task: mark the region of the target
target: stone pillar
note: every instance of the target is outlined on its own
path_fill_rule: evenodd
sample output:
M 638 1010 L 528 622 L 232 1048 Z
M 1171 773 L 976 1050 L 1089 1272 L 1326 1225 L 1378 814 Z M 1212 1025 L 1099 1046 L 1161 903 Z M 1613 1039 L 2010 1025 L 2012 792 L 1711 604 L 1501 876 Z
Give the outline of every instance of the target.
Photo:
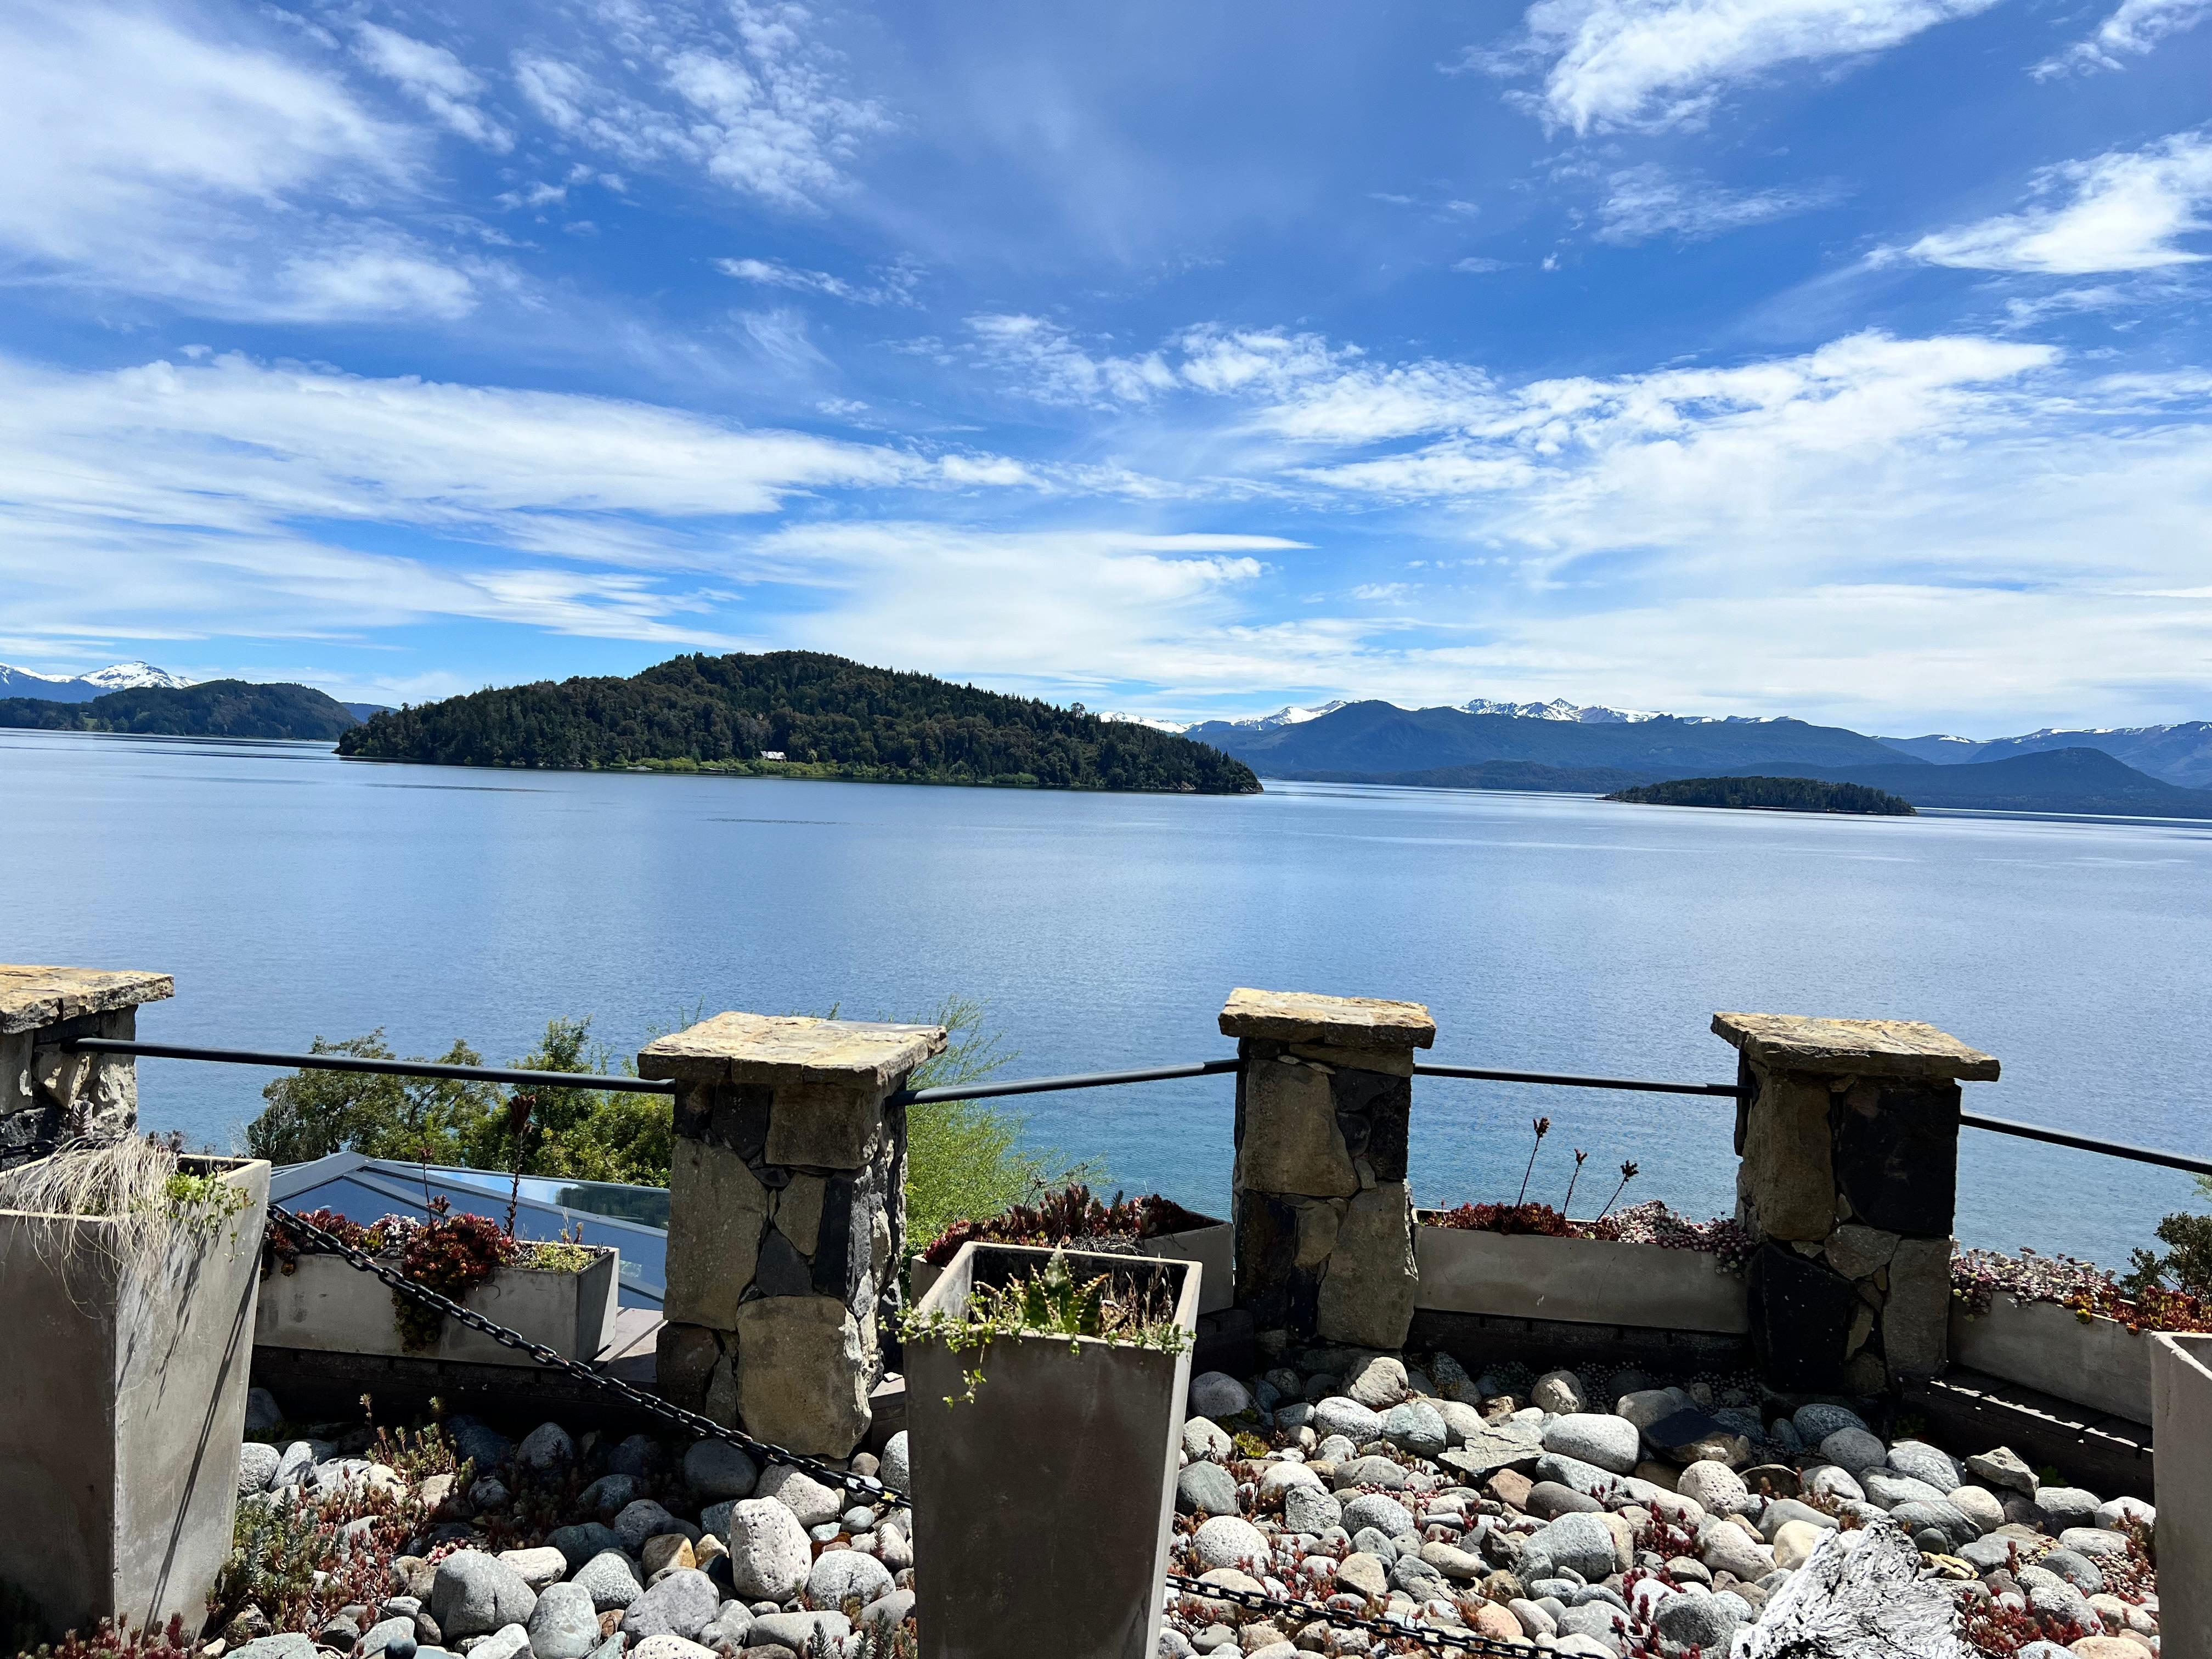
M 2000 1062 L 1925 1023 L 1718 1012 L 1711 1029 L 1739 1050 L 1740 1097 L 1735 1143 L 1740 1158 L 1737 1218 L 1759 1241 L 1749 1272 L 1753 1342 L 1769 1382 L 1783 1390 L 1873 1394 L 1941 1370 L 1946 1364 L 1961 1079 L 1996 1080 Z
M 0 963 L 0 1170 L 45 1156 L 64 1141 L 82 1137 L 118 1138 L 136 1131 L 137 1099 L 134 1057 L 70 1054 L 60 1045 L 73 1037 L 133 1038 L 137 1006 L 173 995 L 173 981 L 164 974 Z
M 638 1056 L 639 1075 L 677 1080 L 665 1312 L 658 1352 L 659 1391 L 674 1402 L 770 1442 L 815 1455 L 847 1456 L 870 1427 L 869 1393 L 884 1372 L 878 1324 L 896 1312 L 904 1243 L 905 1109 L 887 1103 L 916 1064 L 945 1047 L 945 1029 L 726 1012 L 649 1044 Z
M 1433 1044 L 1436 1026 L 1425 1006 L 1414 1003 L 1237 988 L 1220 1014 L 1220 1030 L 1239 1040 L 1234 1185 L 1237 1301 L 1262 1329 L 1284 1328 L 1299 1337 L 1386 1350 L 1402 1346 L 1412 1318 L 1416 1280 L 1407 1170 L 1413 1051 Z

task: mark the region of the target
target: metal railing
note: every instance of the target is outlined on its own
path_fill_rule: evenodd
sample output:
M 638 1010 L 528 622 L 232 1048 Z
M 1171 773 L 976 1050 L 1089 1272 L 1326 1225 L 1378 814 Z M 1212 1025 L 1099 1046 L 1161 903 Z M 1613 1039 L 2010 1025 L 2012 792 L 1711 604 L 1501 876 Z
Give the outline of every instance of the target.
M 679 1086 L 673 1081 L 618 1075 L 463 1066 L 440 1062 L 362 1057 L 334 1053 L 292 1054 L 88 1037 L 70 1038 L 60 1044 L 65 1050 L 255 1066 L 673 1096 Z M 908 1105 L 1064 1091 L 1233 1073 L 1241 1061 L 1229 1057 L 1170 1066 L 902 1090 L 890 1097 L 890 1103 Z M 1740 1100 L 1745 1091 L 1736 1084 L 1625 1079 L 1466 1066 L 1418 1062 L 1412 1066 L 1413 1075 L 1533 1085 L 1661 1093 Z M 2212 1159 L 1961 1111 L 1960 1126 L 2212 1177 Z

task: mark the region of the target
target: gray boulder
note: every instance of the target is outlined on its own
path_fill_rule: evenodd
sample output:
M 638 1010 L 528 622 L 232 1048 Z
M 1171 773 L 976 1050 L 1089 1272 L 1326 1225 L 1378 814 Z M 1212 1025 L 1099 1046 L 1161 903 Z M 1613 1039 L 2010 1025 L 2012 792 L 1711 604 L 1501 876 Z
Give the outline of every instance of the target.
M 1819 1443 L 1821 1456 L 1863 1480 L 1863 1472 L 1881 1468 L 1887 1457 L 1887 1449 L 1880 1438 L 1862 1427 L 1843 1427 L 1824 1437 Z
M 894 1628 L 912 1614 L 916 1601 L 915 1591 L 902 1589 L 890 1591 L 867 1605 L 863 1610 L 860 1621 L 862 1626 L 878 1625 Z
M 742 1449 L 724 1441 L 708 1439 L 698 1442 L 685 1452 L 682 1467 L 686 1483 L 703 1504 L 745 1498 L 752 1494 L 760 1477 L 759 1465 Z
M 695 1568 L 678 1568 L 660 1577 L 626 1608 L 621 1626 L 634 1644 L 654 1635 L 670 1632 L 691 1640 L 718 1613 L 721 1599 L 720 1590 L 706 1573 Z
M 2070 1528 L 2094 1526 L 2101 1502 L 2094 1493 L 2080 1487 L 2043 1486 L 2037 1490 L 2034 1502 L 2050 1521 L 2053 1534 Z
M 1578 1413 L 1558 1416 L 1542 1428 L 1543 1444 L 1547 1451 L 1579 1460 L 1613 1474 L 1628 1474 L 1639 1462 L 1641 1437 L 1636 1425 L 1626 1419 L 1610 1414 Z
M 1188 1464 L 1177 1476 L 1176 1505 L 1179 1512 L 1209 1516 L 1237 1514 L 1237 1481 L 1224 1466 L 1207 1461 Z
M 1865 1431 L 1869 1426 L 1857 1413 L 1841 1405 L 1814 1403 L 1797 1407 L 1790 1420 L 1802 1442 L 1808 1446 L 1818 1446 L 1830 1435 L 1846 1428 Z
M 575 1460 L 574 1441 L 559 1424 L 548 1421 L 531 1431 L 515 1449 L 514 1459 L 519 1467 L 547 1474 L 570 1466 Z
M 374 1659 L 374 1656 L 390 1650 L 395 1659 L 410 1659 L 418 1646 L 413 1613 L 394 1614 L 373 1624 L 360 1639 L 360 1659 Z
M 637 1476 L 622 1473 L 610 1473 L 592 1482 L 578 1496 L 576 1506 L 593 1511 L 602 1522 L 613 1519 L 620 1511 L 645 1495 L 644 1483 Z
M 836 1645 L 852 1632 L 849 1619 L 841 1612 L 784 1612 L 762 1615 L 754 1620 L 748 1640 L 752 1648 L 777 1644 L 801 1656 L 810 1653 L 817 1630 L 834 1652 Z
M 1893 1443 L 1887 1458 L 1888 1468 L 1925 1483 L 1945 1494 L 1959 1486 L 1964 1478 L 1957 1462 L 1938 1448 L 1919 1440 L 1904 1439 Z
M 1706 1596 L 1681 1594 L 1664 1598 L 1653 1611 L 1652 1622 L 1669 1650 L 1678 1650 L 1697 1645 L 1708 1654 L 1725 1654 L 1741 1619 L 1739 1609 L 1743 1604 L 1734 1597 Z
M 1202 1373 L 1191 1378 L 1188 1396 L 1189 1413 L 1212 1419 L 1236 1416 L 1252 1408 L 1255 1403 L 1251 1392 L 1236 1378 L 1218 1370 Z
M 680 1521 L 655 1499 L 641 1498 L 627 1504 L 614 1516 L 611 1524 L 623 1548 L 632 1554 L 639 1553 L 647 1539 L 672 1532 L 684 1532 L 696 1541 L 699 1530 Z
M 598 1612 L 628 1608 L 644 1591 L 635 1565 L 620 1550 L 610 1548 L 596 1555 L 574 1571 L 568 1583 L 588 1593 Z
M 319 1651 L 312 1638 L 303 1633 L 283 1633 L 257 1638 L 231 1650 L 234 1654 L 249 1656 L 251 1659 L 318 1659 Z
M 236 1489 L 241 1497 L 266 1491 L 274 1480 L 283 1457 L 275 1447 L 264 1443 L 248 1441 L 241 1443 Z
M 537 1598 L 520 1574 L 492 1555 L 476 1550 L 462 1550 L 447 1558 L 437 1565 L 431 1596 L 430 1613 L 445 1640 L 450 1643 L 474 1635 L 488 1635 L 510 1626 L 523 1626 L 533 1612 Z
M 569 1582 L 553 1584 L 540 1593 L 526 1626 L 530 1650 L 537 1659 L 585 1659 L 602 1642 L 596 1603 L 588 1589 Z
M 546 1534 L 546 1542 L 563 1554 L 571 1573 L 599 1553 L 622 1549 L 622 1534 L 601 1522 L 581 1522 L 574 1526 L 557 1526 Z
M 1361 1495 L 1343 1504 L 1340 1524 L 1348 1532 L 1357 1533 L 1361 1528 L 1372 1527 L 1393 1539 L 1414 1528 L 1413 1516 L 1405 1505 L 1389 1494 L 1377 1492 Z
M 1924 1481 L 1883 1468 L 1869 1468 L 1859 1476 L 1868 1500 L 1887 1510 L 1908 1502 L 1945 1502 L 1948 1487 L 1940 1489 Z
M 779 1464 L 764 1470 L 756 1487 L 756 1497 L 779 1501 L 790 1509 L 805 1527 L 811 1528 L 836 1521 L 845 1507 L 843 1489 L 827 1486 L 799 1469 Z
M 1356 1445 L 1364 1444 L 1382 1437 L 1383 1419 L 1378 1413 L 1346 1396 L 1331 1396 L 1316 1404 L 1311 1425 L 1318 1437 L 1342 1434 Z
M 892 1573 L 876 1558 L 853 1549 L 829 1550 L 816 1560 L 805 1583 L 808 1599 L 820 1607 L 842 1607 L 848 1598 L 857 1598 L 864 1606 L 892 1591 Z
M 2073 1548 L 2062 1547 L 2049 1552 L 2042 1557 L 2037 1565 L 2054 1574 L 2087 1595 L 2102 1593 L 2106 1587 L 2101 1570 L 2085 1554 Z
M 725 1540 L 730 1553 L 731 1579 L 736 1593 L 745 1600 L 785 1601 L 805 1584 L 813 1560 L 811 1545 L 805 1530 L 788 1507 L 772 1499 L 755 1498 L 735 1501 L 727 1517 Z
M 1384 1417 L 1382 1437 L 1399 1448 L 1417 1456 L 1432 1459 L 1444 1450 L 1450 1437 L 1444 1419 L 1434 1406 L 1424 1401 L 1410 1401 L 1391 1407 Z
M 475 1463 L 477 1475 L 482 1476 L 505 1464 L 513 1454 L 514 1443 L 471 1416 L 462 1413 L 447 1419 L 447 1434 L 463 1459 Z
M 1557 1568 L 1569 1568 L 1587 1580 L 1601 1580 L 1615 1571 L 1615 1536 L 1609 1527 L 1593 1514 L 1571 1513 L 1558 1516 L 1527 1537 L 1523 1543 L 1516 1574 L 1525 1584 L 1552 1577 Z
M 1318 1534 L 1341 1524 L 1342 1505 L 1338 1497 L 1316 1487 L 1300 1486 L 1289 1488 L 1284 1494 L 1285 1528 L 1290 1532 Z
M 511 1624 L 482 1638 L 469 1649 L 471 1659 L 523 1659 L 532 1652 L 526 1628 L 521 1624 Z
M 884 1486 L 902 1492 L 909 1490 L 910 1471 L 908 1432 L 902 1430 L 890 1437 L 882 1453 L 877 1478 Z

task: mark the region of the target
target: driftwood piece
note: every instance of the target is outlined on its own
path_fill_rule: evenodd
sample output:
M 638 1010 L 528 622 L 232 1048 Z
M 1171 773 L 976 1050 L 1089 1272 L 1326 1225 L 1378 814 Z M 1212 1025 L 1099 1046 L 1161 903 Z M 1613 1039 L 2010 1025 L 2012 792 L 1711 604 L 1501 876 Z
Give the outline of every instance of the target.
M 1736 1646 L 1735 1659 L 1968 1659 L 1957 1634 L 1958 1607 L 1947 1583 L 1920 1579 L 1921 1555 L 1910 1539 L 1893 1523 L 1878 1522 L 1863 1530 L 1827 1532 L 1806 1563 L 1770 1600 L 1757 1622 Z

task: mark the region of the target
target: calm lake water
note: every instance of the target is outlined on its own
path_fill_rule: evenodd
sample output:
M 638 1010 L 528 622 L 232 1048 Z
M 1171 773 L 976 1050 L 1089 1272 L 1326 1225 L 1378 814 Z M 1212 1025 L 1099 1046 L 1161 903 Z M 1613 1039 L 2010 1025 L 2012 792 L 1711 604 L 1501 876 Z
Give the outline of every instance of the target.
M 1967 1087 L 1969 1109 L 2203 1154 L 2212 1143 L 2207 962 L 2212 961 L 2212 826 L 2009 818 L 1853 819 L 1634 807 L 1566 797 L 1273 784 L 1256 799 L 1112 796 L 661 776 L 506 773 L 344 762 L 314 747 L 0 732 L 0 959 L 172 971 L 179 996 L 141 1013 L 146 1038 L 288 1050 L 382 1026 L 400 1054 L 434 1053 L 463 1036 L 499 1064 L 526 1052 L 550 1015 L 585 1015 L 622 1052 L 697 1006 L 917 1018 L 951 993 L 984 1000 L 1024 1074 L 1170 1063 L 1227 1054 L 1214 1019 L 1236 984 L 1419 1000 L 1437 1018 L 1437 1060 L 1510 1068 L 1729 1081 L 1734 1055 L 1706 1027 L 1716 1008 L 1926 1018 L 2002 1059 L 2004 1081 Z M 1593 1155 L 1575 1207 L 1591 1213 L 1625 1158 L 1642 1169 L 1629 1193 L 1704 1216 L 1733 1208 L 1729 1102 L 1431 1080 L 1417 1083 L 1412 1181 L 1423 1204 L 1514 1196 L 1539 1112 L 1554 1121 L 1530 1194 L 1558 1201 L 1574 1146 Z M 2120 1264 L 2165 1212 L 2200 1200 L 2182 1176 L 1972 1131 L 1966 1135 L 1958 1231 L 1968 1243 L 2066 1250 Z M 1226 1078 L 1040 1097 L 1024 1103 L 1035 1141 L 1106 1163 L 1116 1182 L 1225 1213 L 1231 1161 L 1231 1085 Z M 142 1061 L 143 1121 L 226 1146 L 259 1106 L 260 1071 Z

